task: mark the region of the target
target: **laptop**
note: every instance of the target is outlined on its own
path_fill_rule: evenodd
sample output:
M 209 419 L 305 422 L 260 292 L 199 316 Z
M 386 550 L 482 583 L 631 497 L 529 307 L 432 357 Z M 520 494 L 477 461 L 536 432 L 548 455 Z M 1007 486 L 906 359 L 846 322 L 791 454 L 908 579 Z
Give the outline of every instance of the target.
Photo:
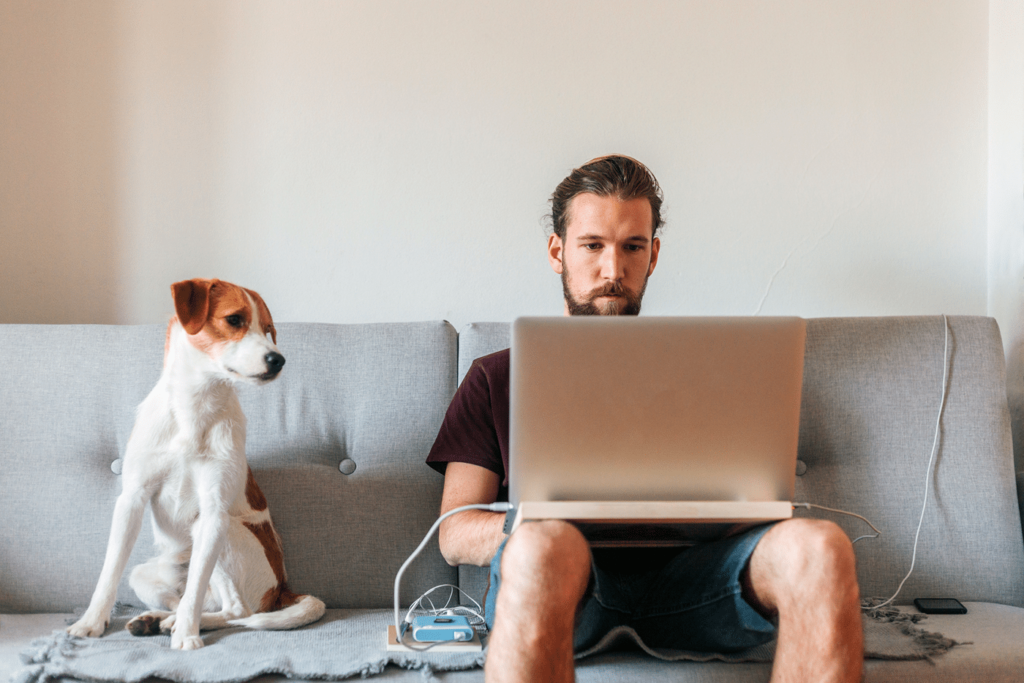
M 794 317 L 528 317 L 515 320 L 512 327 L 510 394 L 510 530 L 529 519 L 565 519 L 574 522 L 594 546 L 681 545 L 730 535 L 759 524 L 792 516 L 802 385 L 805 320 Z

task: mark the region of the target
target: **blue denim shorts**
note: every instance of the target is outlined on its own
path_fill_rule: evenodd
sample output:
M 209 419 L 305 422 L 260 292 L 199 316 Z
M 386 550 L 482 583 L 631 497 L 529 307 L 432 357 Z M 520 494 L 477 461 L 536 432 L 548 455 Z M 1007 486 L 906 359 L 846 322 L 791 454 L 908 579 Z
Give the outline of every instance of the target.
M 593 549 L 590 587 L 578 611 L 574 636 L 574 650 L 579 652 L 590 648 L 616 626 L 631 626 L 649 647 L 719 653 L 735 652 L 762 644 L 776 637 L 776 627 L 743 599 L 740 577 L 759 541 L 772 525 L 763 525 L 734 536 L 685 548 Z M 490 585 L 485 601 L 485 614 L 488 627 L 493 626 L 495 605 L 501 581 L 500 566 L 504 542 L 490 564 Z

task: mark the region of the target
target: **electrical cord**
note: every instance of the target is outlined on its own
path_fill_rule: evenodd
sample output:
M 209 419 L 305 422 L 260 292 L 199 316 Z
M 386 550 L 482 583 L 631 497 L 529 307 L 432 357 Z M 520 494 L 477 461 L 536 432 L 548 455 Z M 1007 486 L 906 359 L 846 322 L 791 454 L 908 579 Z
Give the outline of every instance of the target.
M 795 508 L 801 508 L 809 509 L 813 508 L 846 515 L 858 518 L 862 520 L 866 523 L 873 529 L 875 533 L 863 535 L 855 539 L 851 543 L 853 544 L 866 538 L 877 538 L 882 534 L 868 519 L 856 513 L 845 511 L 805 502 L 799 503 L 794 503 L 791 504 Z
M 943 314 L 944 332 L 943 371 L 941 399 L 935 425 L 932 447 L 926 471 L 926 476 L 924 496 L 921 513 L 915 534 L 910 568 L 892 596 L 880 604 L 869 607 L 863 607 L 862 610 L 873 611 L 892 603 L 899 594 L 912 573 L 916 563 L 916 554 L 920 535 L 927 506 L 931 479 L 941 431 L 941 421 L 944 411 L 948 386 L 949 356 L 949 336 L 950 332 L 948 317 Z M 864 517 L 858 514 L 808 503 L 793 503 L 793 507 L 802 507 L 806 509 L 815 508 L 856 517 L 864 521 L 875 531 L 874 535 L 861 536 L 851 542 L 854 543 L 865 538 L 877 538 L 881 533 L 873 524 Z
M 423 647 L 414 646 L 404 640 L 404 636 L 408 626 L 411 622 L 411 609 L 404 622 L 400 619 L 400 587 L 401 579 L 406 569 L 420 553 L 429 541 L 442 522 L 449 517 L 460 512 L 476 509 L 497 512 L 507 512 L 513 506 L 509 502 L 497 502 L 489 504 L 473 504 L 455 508 L 440 516 L 430 528 L 419 545 L 401 566 L 396 575 L 394 586 L 394 619 L 396 631 L 396 639 L 403 645 L 417 651 L 425 651 L 445 641 L 439 641 Z
M 879 604 L 865 609 L 873 611 L 891 603 L 897 597 L 913 571 L 915 565 L 918 542 L 928 501 L 928 497 L 934 462 L 938 447 L 940 434 L 941 421 L 945 406 L 948 380 L 949 361 L 948 357 L 949 335 L 949 325 L 947 316 L 943 314 L 944 330 L 943 373 L 941 400 L 936 421 L 931 453 L 926 471 L 926 475 L 924 499 L 914 541 L 911 564 L 907 574 L 900 583 L 895 593 L 887 600 Z
M 412 623 L 412 613 L 424 602 L 429 603 L 430 607 L 423 610 L 436 616 L 457 614 L 461 612 L 476 620 L 470 622 L 472 626 L 477 627 L 484 623 L 483 608 L 478 601 L 461 588 L 452 584 L 442 584 L 430 589 L 414 601 L 408 610 L 404 622 Z M 448 598 L 443 606 L 437 608 L 428 596 L 432 593 L 445 588 L 450 589 Z M 470 600 L 475 605 L 476 609 L 461 605 L 452 605 L 452 601 L 455 597 L 456 591 Z

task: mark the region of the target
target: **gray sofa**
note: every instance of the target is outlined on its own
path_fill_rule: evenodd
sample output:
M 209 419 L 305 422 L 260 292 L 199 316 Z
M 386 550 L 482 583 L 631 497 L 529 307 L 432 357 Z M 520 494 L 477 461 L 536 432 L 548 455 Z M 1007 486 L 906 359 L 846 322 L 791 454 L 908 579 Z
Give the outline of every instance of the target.
M 321 597 L 332 610 L 390 608 L 393 576 L 437 516 L 443 479 L 423 463 L 457 382 L 474 358 L 508 345 L 508 324 L 471 324 L 459 334 L 447 322 L 358 325 L 280 324 L 278 339 L 288 364 L 279 380 L 263 388 L 239 388 L 249 422 L 248 457 L 282 537 L 292 587 Z M 164 326 L 4 326 L 0 333 L 0 681 L 21 666 L 17 655 L 32 639 L 63 627 L 69 614 L 87 604 L 101 567 L 113 505 L 120 488 L 116 472 L 132 425 L 134 409 L 156 381 L 161 367 Z M 896 602 L 906 606 L 915 597 L 957 597 L 969 607 L 967 616 L 931 616 L 920 626 L 965 643 L 930 661 L 867 661 L 866 680 L 1024 681 L 1024 554 L 1005 389 L 1003 353 L 996 322 L 987 318 L 951 317 L 950 372 L 940 445 L 914 571 Z M 809 320 L 796 500 L 859 512 L 881 529 L 883 536 L 856 544 L 862 596 L 890 596 L 908 569 L 922 499 L 943 374 L 943 322 L 937 317 Z M 616 651 L 579 662 L 577 676 L 580 681 L 767 681 L 768 664 L 668 663 L 634 651 Z M 447 567 L 434 542 L 402 581 L 404 603 L 436 584 L 457 582 L 479 597 L 484 587 L 481 570 Z M 136 546 L 131 565 L 152 554 L 148 522 Z M 483 680 L 479 669 L 438 675 L 444 681 Z M 865 531 L 857 519 L 831 517 L 854 537 Z M 389 667 L 381 677 L 420 680 L 420 673 Z M 124 580 L 118 599 L 137 602 Z

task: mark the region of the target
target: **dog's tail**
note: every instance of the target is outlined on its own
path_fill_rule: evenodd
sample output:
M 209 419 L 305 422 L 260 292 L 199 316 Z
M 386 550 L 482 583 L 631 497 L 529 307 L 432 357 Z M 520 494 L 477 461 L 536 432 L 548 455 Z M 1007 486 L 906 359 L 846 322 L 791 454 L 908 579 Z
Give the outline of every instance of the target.
M 264 630 L 285 630 L 300 627 L 319 620 L 325 614 L 325 604 L 317 598 L 311 595 L 297 595 L 285 589 L 282 593 L 279 603 L 288 605 L 274 611 L 260 612 L 244 618 L 228 621 L 233 625 Z

